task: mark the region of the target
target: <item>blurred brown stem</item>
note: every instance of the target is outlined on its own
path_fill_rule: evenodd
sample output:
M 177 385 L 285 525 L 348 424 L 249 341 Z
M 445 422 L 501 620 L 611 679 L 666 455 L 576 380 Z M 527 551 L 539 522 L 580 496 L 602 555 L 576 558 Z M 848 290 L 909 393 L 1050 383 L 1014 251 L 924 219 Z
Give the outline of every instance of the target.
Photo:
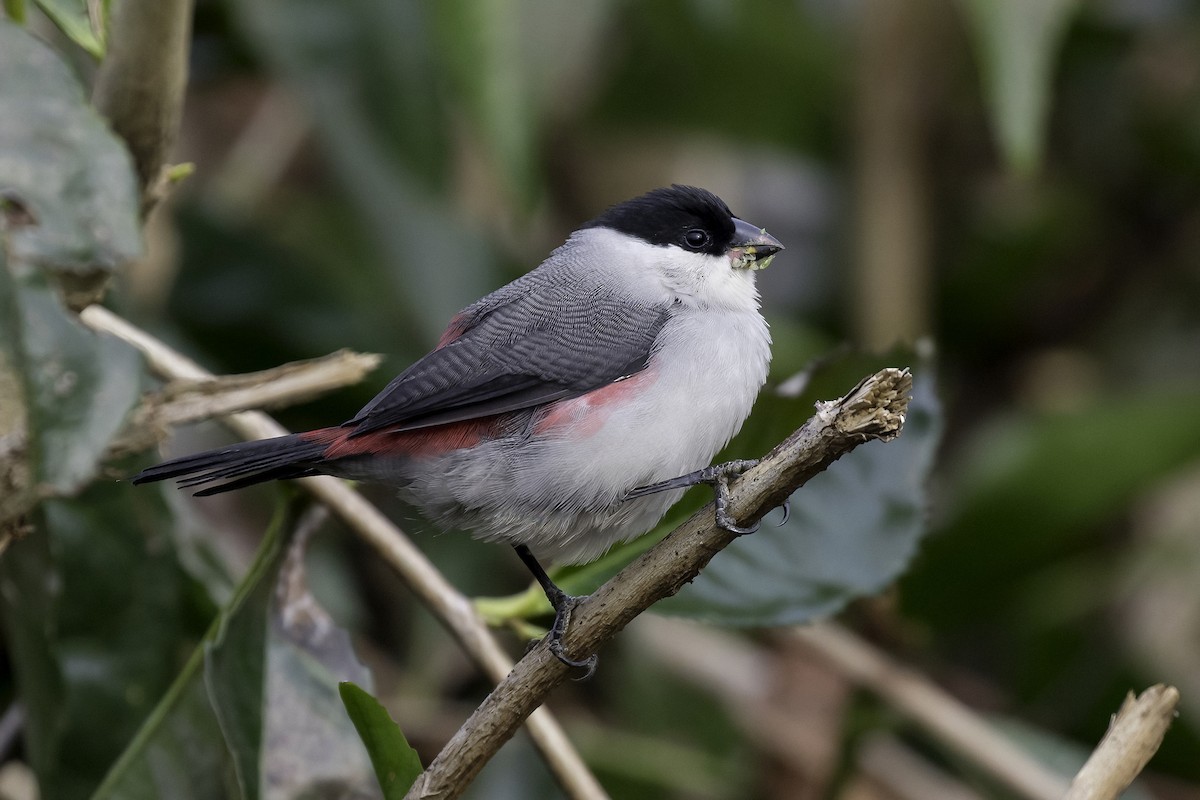
M 868 0 L 861 8 L 858 81 L 855 113 L 857 253 L 855 261 L 853 307 L 856 340 L 868 349 L 885 349 L 900 341 L 911 341 L 930 332 L 929 216 L 923 152 L 926 123 L 924 103 L 930 73 L 927 63 L 936 49 L 928 46 L 938 0 L 897 3 L 890 0 Z
M 790 496 L 797 488 L 857 446 L 873 439 L 890 440 L 901 432 L 913 380 L 908 370 L 886 369 L 864 380 L 843 399 L 818 404 L 815 416 L 730 486 L 728 511 L 739 525 L 751 525 Z M 564 643 L 567 653 L 576 659 L 594 651 L 655 602 L 674 594 L 736 537 L 716 524 L 712 504 L 699 511 L 574 608 L 570 629 Z M 484 765 L 515 732 L 523 720 L 540 705 L 549 692 L 568 677 L 571 670 L 551 654 L 545 640 L 534 647 L 484 701 L 410 789 L 407 798 L 449 800 L 460 796 Z

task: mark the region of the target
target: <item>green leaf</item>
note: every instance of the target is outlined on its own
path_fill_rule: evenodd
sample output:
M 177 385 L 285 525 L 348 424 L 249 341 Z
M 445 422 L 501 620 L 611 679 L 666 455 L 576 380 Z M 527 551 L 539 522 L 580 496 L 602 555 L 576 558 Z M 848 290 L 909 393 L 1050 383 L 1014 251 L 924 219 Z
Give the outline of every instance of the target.
M 6 653 L 12 664 L 17 691 L 25 708 L 24 745 L 29 763 L 38 776 L 43 794 L 48 794 L 61 767 L 59 733 L 65 726 L 65 679 L 56 651 L 58 634 L 55 611 L 58 593 L 51 587 L 61 586 L 61 578 L 54 566 L 49 536 L 42 534 L 35 525 L 35 530 L 12 544 L 0 560 L 0 594 L 4 624 Z
M 445 63 L 445 72 L 455 83 L 469 115 L 496 167 L 516 196 L 528 202 L 534 185 L 535 116 L 532 112 L 528 74 L 521 54 L 524 31 L 521 26 L 520 4 L 509 0 L 448 0 L 433 5 L 441 55 Z
M 924 548 L 918 569 L 905 581 L 905 605 L 933 623 L 950 627 L 979 624 L 993 615 L 1029 605 L 1034 578 L 1057 560 L 1077 556 L 1082 549 L 1101 548 L 1099 533 L 1125 512 L 1132 500 L 1194 460 L 1200 449 L 1200 416 L 1180 410 L 1200 408 L 1200 389 L 1187 386 L 1098 395 L 1084 407 L 1056 413 L 1012 412 L 995 419 L 958 448 L 959 460 L 947 474 L 944 496 L 953 500 L 944 511 L 942 524 Z
M 404 796 L 423 770 L 418 754 L 409 745 L 398 725 L 392 719 L 384 707 L 370 694 L 351 682 L 342 682 L 339 686 L 340 695 L 345 708 L 368 752 L 386 800 L 398 800 Z
M 29 272 L 17 288 L 15 300 L 20 313 L 19 341 L 22 348 L 22 370 L 29 407 L 29 424 L 36 461 L 36 475 L 40 483 L 62 495 L 76 492 L 92 479 L 111 442 L 138 401 L 143 384 L 144 370 L 141 356 L 128 344 L 111 336 L 97 334 L 83 327 L 63 306 L 56 290 L 49 286 L 44 275 Z
M 142 360 L 131 347 L 113 338 L 92 333 L 79 324 L 59 300 L 59 289 L 78 290 L 136 256 L 140 249 L 137 205 L 131 166 L 125 152 L 86 103 L 77 82 L 56 55 L 22 29 L 0 19 L 0 141 L 0 233 L 8 253 L 3 300 L 8 318 L 6 363 L 15 363 L 22 380 L 31 458 L 38 483 L 62 495 L 77 491 L 94 476 L 98 462 L 137 399 L 142 383 Z M 61 285 L 52 286 L 51 274 Z
M 45 501 L 33 518 L 33 530 L 11 546 L 0 563 L 7 647 L 27 717 L 25 742 L 45 796 L 70 800 L 90 793 L 170 686 L 186 652 L 203 635 L 205 605 L 199 602 L 195 586 L 179 567 L 168 531 L 168 514 L 160 496 L 125 484 L 97 483 L 74 499 Z
M 88 2 L 84 0 L 36 0 L 37 4 L 42 10 L 62 31 L 70 39 L 96 58 L 104 57 L 105 49 L 104 33 L 106 19 L 94 20 L 91 15 Z M 97 7 L 102 9 L 102 13 L 107 10 L 107 3 Z
M 690 586 L 655 607 L 657 611 L 703 619 L 725 625 L 754 626 L 792 625 L 835 613 L 853 598 L 878 592 L 894 580 L 908 564 L 925 529 L 926 488 L 942 426 L 932 366 L 924 363 L 915 369 L 913 397 L 902 434 L 895 441 L 863 444 L 809 482 L 791 498 L 791 518 L 785 526 L 775 528 L 769 515 L 757 533 L 740 538 L 719 554 Z M 788 427 L 812 406 L 793 399 L 774 396 L 763 399 L 754 414 L 788 421 Z M 832 398 L 853 386 L 853 379 L 839 381 L 838 389 L 818 388 L 819 395 Z M 838 375 L 867 374 L 857 368 L 847 373 L 844 364 Z
M 304 797 L 316 794 L 355 797 L 371 796 L 375 787 L 370 762 L 342 709 L 337 686 L 342 679 L 370 683 L 371 675 L 355 656 L 348 632 L 336 626 L 307 590 L 303 569 L 304 537 L 295 537 L 275 581 L 261 580 L 238 632 L 228 626 L 219 645 L 212 646 L 207 663 L 208 686 L 229 743 L 237 759 L 245 788 L 244 797 Z
M 301 558 L 284 559 L 281 538 L 288 516 L 280 511 L 260 547 L 256 560 L 183 672 L 94 796 L 99 800 L 124 798 L 179 797 L 201 800 L 236 797 L 370 796 L 374 783 L 370 763 L 341 707 L 336 683 L 347 678 L 368 682 L 371 676 L 353 655 L 348 634 L 332 624 L 302 587 L 297 564 Z
M 281 510 L 275 518 L 259 548 L 251 568 L 171 688 L 119 760 L 114 765 L 92 800 L 123 800 L 127 798 L 178 797 L 199 800 L 257 796 L 263 666 L 262 656 L 267 606 L 279 562 L 281 535 L 286 516 Z M 232 667 L 245 670 L 231 682 L 228 672 Z
M 233 598 L 230 612 L 218 618 L 215 632 L 204 645 L 204 680 L 223 735 L 232 757 L 242 797 L 251 800 L 260 796 L 260 754 L 264 738 L 263 729 L 266 658 L 266 628 L 274 581 L 279 565 L 284 514 L 281 510 L 276 515 L 253 566 Z
M 186 666 L 94 794 L 91 800 L 156 800 L 167 797 L 177 800 L 222 800 L 239 797 L 230 755 L 226 746 L 203 679 L 203 651 L 197 648 Z
M 236 766 L 243 797 L 303 797 L 316 793 L 358 797 L 372 788 L 370 765 L 340 707 L 337 685 L 340 679 L 370 680 L 370 675 L 354 655 L 348 634 L 333 623 L 308 592 L 303 577 L 303 540 L 295 540 L 288 558 L 260 562 L 260 568 L 248 578 L 239 613 L 226 621 L 206 651 L 205 672 L 209 693 Z
M 368 229 L 395 285 L 392 303 L 399 313 L 414 319 L 431 343 L 437 339 L 447 320 L 462 307 L 463 298 L 478 297 L 495 287 L 487 277 L 495 267 L 484 241 L 437 197 L 450 180 L 450 143 L 454 138 L 428 20 L 426 4 L 410 0 L 352 0 L 333 9 L 323 0 L 255 0 L 231 6 L 246 36 L 260 47 L 266 59 L 303 99 L 334 174 L 357 209 L 354 221 Z
M 23 25 L 26 21 L 26 8 L 24 0 L 3 0 L 3 11 L 14 21 Z
M 1054 61 L 1069 20 L 1079 4 L 1079 0 L 961 0 L 981 63 L 985 95 L 994 129 L 1006 161 L 1013 170 L 1027 175 L 1037 169 L 1041 161 L 1052 85 Z
M 0 18 L 0 134 L 0 191 L 19 202 L 33 222 L 8 231 L 9 254 L 15 261 L 79 279 L 109 273 L 138 256 L 141 250 L 138 196 L 132 166 L 127 151 L 87 102 L 78 81 L 57 54 L 22 28 Z

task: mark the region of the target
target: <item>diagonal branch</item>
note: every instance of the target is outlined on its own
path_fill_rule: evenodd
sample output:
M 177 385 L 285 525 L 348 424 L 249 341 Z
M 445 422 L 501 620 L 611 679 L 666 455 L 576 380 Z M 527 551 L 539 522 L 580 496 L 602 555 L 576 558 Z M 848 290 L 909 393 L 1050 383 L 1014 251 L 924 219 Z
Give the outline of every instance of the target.
M 753 524 L 792 494 L 795 490 L 847 452 L 872 439 L 890 440 L 899 434 L 906 412 L 913 379 L 907 370 L 886 369 L 866 379 L 842 399 L 818 404 L 816 415 L 731 486 L 728 510 L 739 526 Z M 713 556 L 737 537 L 716 526 L 711 504 L 698 512 L 583 601 L 572 611 L 572 624 L 564 643 L 569 655 L 576 658 L 593 652 L 653 603 L 676 592 L 695 577 Z M 449 800 L 459 797 L 484 765 L 515 732 L 523 720 L 539 706 L 550 691 L 567 678 L 571 670 L 550 653 L 544 640 L 527 654 L 470 717 L 410 789 L 407 800 L 430 798 Z
M 493 681 L 500 681 L 512 667 L 512 663 L 465 596 L 458 592 L 402 531 L 387 519 L 377 508 L 341 480 L 323 475 L 296 481 L 330 508 L 347 526 L 374 548 L 458 641 L 477 666 Z M 528 719 L 529 734 L 566 795 L 573 800 L 606 800 L 606 794 L 588 770 L 553 716 L 544 708 Z M 80 320 L 93 330 L 117 336 L 141 351 L 154 371 L 167 379 L 211 380 L 213 376 L 186 357 L 101 306 L 93 305 L 80 312 Z M 223 418 L 227 425 L 247 440 L 286 434 L 286 430 L 264 413 L 245 411 Z

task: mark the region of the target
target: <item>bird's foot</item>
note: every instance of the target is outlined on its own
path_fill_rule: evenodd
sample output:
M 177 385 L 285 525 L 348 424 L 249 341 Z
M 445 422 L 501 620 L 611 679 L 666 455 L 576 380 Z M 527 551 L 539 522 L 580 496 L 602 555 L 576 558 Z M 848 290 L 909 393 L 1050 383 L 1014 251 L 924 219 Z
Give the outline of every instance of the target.
M 569 627 L 571 614 L 574 609 L 586 596 L 575 596 L 566 593 L 552 581 L 526 545 L 516 545 L 515 550 L 540 585 L 555 612 L 555 617 L 547 638 L 548 649 L 559 661 L 568 666 L 585 669 L 585 674 L 575 679 L 580 681 L 587 680 L 594 674 L 598 661 L 598 656 L 593 654 L 584 659 L 578 660 L 570 658 L 565 651 L 562 640 Z
M 549 598 L 555 610 L 555 617 L 547 638 L 549 650 L 558 660 L 567 666 L 584 669 L 585 673 L 574 680 L 582 681 L 590 679 L 595 672 L 599 657 L 595 654 L 579 660 L 573 659 L 566 654 L 562 640 L 568 628 L 572 611 L 587 596 L 573 596 L 560 591 L 556 598 Z
M 758 521 L 750 526 L 738 526 L 728 512 L 728 483 L 730 479 L 738 476 L 760 463 L 757 459 L 736 460 L 710 466 L 679 477 L 657 483 L 635 488 L 626 494 L 625 500 L 669 490 L 691 487 L 703 483 L 713 485 L 715 494 L 715 515 L 718 526 L 727 531 L 736 535 L 745 535 L 756 532 L 759 528 Z M 790 517 L 790 502 L 786 500 L 783 506 L 784 515 L 780 525 L 785 524 Z

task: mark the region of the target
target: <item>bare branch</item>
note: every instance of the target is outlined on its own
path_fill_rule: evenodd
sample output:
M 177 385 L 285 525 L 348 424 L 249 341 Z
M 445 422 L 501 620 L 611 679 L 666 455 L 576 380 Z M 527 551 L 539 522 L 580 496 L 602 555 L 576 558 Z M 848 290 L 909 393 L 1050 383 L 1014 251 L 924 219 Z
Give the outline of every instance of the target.
M 841 400 L 818 404 L 817 414 L 730 487 L 729 511 L 739 525 L 749 525 L 783 502 L 795 489 L 861 443 L 874 439 L 894 439 L 902 427 L 912 385 L 908 370 L 886 369 L 866 379 Z M 737 537 L 716 526 L 711 505 L 702 509 L 583 601 L 573 610 L 571 627 L 564 644 L 569 655 L 577 658 L 592 652 L 653 603 L 676 592 L 699 573 L 712 557 Z M 409 790 L 406 798 L 449 800 L 460 796 L 482 767 L 553 688 L 566 679 L 570 670 L 551 653 L 544 641 L 530 651 L 484 701 Z
M 1175 717 L 1180 695 L 1175 687 L 1159 684 L 1149 688 L 1136 698 L 1130 693 L 1113 719 L 1106 734 L 1074 779 L 1064 800 L 1113 800 L 1121 794 L 1141 771 L 1158 749 L 1168 728 Z
M 465 596 L 458 592 L 402 531 L 387 519 L 379 510 L 341 480 L 330 477 L 312 477 L 296 481 L 328 506 L 347 526 L 378 551 L 401 579 L 444 625 L 483 672 L 493 681 L 500 681 L 512 667 L 512 663 Z M 588 770 L 549 711 L 542 708 L 528 719 L 529 734 L 566 794 L 573 800 L 604 800 L 608 797 Z M 91 306 L 82 311 L 79 318 L 92 329 L 115 335 L 141 350 L 156 373 L 168 379 L 211 380 L 213 376 L 191 360 L 101 306 Z M 247 411 L 228 416 L 223 421 L 240 435 L 250 440 L 282 435 L 288 432 L 264 413 Z
M 307 400 L 330 390 L 359 382 L 380 363 L 381 356 L 341 350 L 324 357 L 291 363 L 253 373 L 215 377 L 207 380 L 175 380 L 145 397 L 121 435 L 110 447 L 109 457 L 141 451 L 157 443 L 171 426 L 195 422 L 250 409 L 277 408 Z
M 881 732 L 875 732 L 864 739 L 857 749 L 856 762 L 862 777 L 886 790 L 882 796 L 899 800 L 927 800 L 932 797 L 941 800 L 983 800 L 982 796 L 964 782 L 944 772 L 895 737 Z

